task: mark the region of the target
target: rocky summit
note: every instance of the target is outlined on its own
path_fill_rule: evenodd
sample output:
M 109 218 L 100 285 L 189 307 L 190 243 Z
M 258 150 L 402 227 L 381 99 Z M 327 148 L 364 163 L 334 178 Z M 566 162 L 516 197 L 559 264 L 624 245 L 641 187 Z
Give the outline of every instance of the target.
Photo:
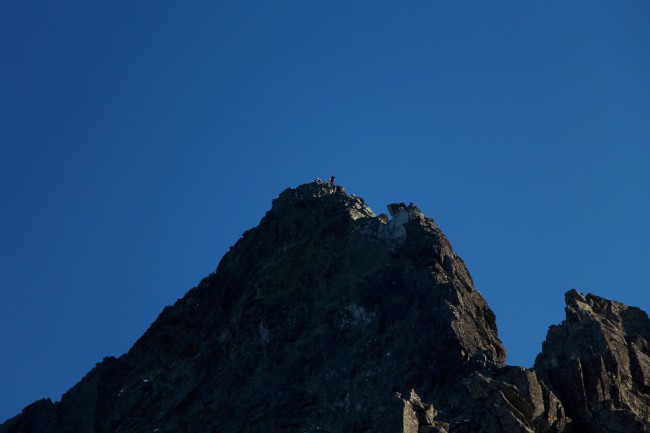
M 389 204 L 389 215 L 375 215 L 362 199 L 342 189 L 319 180 L 282 192 L 256 228 L 246 231 L 219 263 L 217 270 L 161 314 L 129 351 L 119 358 L 107 357 L 56 402 L 46 399 L 35 402 L 0 426 L 0 433 L 272 432 L 461 433 L 531 432 L 556 433 L 650 432 L 650 322 L 644 311 L 572 290 L 566 296 L 566 321 L 552 327 L 532 370 L 504 365 L 506 352 L 498 337 L 495 316 L 474 286 L 469 272 L 435 222 L 412 204 Z

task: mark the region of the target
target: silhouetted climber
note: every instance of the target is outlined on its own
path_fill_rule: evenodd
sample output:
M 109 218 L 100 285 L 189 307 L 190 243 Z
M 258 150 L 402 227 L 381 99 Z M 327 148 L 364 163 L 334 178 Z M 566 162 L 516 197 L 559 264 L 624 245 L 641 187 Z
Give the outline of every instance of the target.
M 334 186 L 335 177 L 332 175 L 329 182 L 330 186 Z

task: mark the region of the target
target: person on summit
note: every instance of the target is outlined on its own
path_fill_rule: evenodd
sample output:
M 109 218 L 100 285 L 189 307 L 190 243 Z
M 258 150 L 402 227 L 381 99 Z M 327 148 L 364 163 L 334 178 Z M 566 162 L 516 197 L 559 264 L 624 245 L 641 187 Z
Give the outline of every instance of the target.
M 334 186 L 335 177 L 332 175 L 329 182 L 330 186 Z

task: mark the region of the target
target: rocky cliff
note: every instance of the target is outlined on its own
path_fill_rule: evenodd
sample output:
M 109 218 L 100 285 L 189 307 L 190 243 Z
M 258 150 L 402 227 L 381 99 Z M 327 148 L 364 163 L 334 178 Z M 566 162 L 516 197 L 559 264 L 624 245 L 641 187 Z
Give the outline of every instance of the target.
M 528 432 L 648 432 L 649 322 L 644 312 L 602 299 L 573 292 L 567 294 L 567 320 L 551 330 L 533 370 L 505 366 L 505 350 L 498 338 L 494 314 L 474 287 L 467 269 L 433 220 L 424 216 L 414 205 L 389 204 L 389 215 L 375 216 L 362 199 L 318 180 L 281 193 L 257 227 L 244 233 L 223 259 L 216 270 L 171 307 L 167 307 L 125 356 L 104 359 L 56 403 L 44 399 L 25 408 L 22 413 L 0 426 L 0 433 L 181 432 L 399 432 L 411 433 Z

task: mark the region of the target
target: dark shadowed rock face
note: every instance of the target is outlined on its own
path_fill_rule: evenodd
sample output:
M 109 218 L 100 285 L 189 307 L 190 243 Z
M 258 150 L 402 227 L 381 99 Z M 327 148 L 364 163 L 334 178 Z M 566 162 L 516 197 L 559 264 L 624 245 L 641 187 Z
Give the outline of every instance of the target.
M 577 433 L 558 396 L 567 395 L 561 381 L 578 379 L 570 375 L 555 382 L 555 366 L 544 360 L 553 349 L 562 353 L 564 343 L 548 341 L 538 364 L 538 372 L 504 365 L 505 351 L 498 338 L 494 315 L 474 286 L 466 268 L 436 224 L 412 205 L 389 204 L 391 219 L 383 214 L 376 217 L 361 199 L 318 180 L 281 193 L 257 227 L 244 233 L 223 259 L 216 270 L 171 307 L 167 307 L 125 356 L 105 359 L 64 395 L 60 403 L 42 400 L 27 407 L 23 413 L 0 426 L 0 433 L 181 432 L 307 432 Z M 632 348 L 626 361 L 629 366 L 629 393 L 618 392 L 615 409 L 641 411 L 647 379 L 647 324 L 630 309 L 623 327 L 632 340 L 620 343 Z M 578 405 L 573 410 L 584 424 L 587 419 Z M 634 405 L 624 398 L 629 394 L 640 400 Z M 549 379 L 548 387 L 537 374 Z M 607 396 L 616 394 L 609 385 Z
M 592 432 L 629 433 L 650 432 L 650 322 L 647 315 L 641 310 L 589 294 L 585 297 L 573 289 L 566 294 L 566 319 L 560 326 L 551 326 L 541 354 L 536 359 L 535 370 L 564 403 L 567 413 L 573 418 L 577 432 Z

